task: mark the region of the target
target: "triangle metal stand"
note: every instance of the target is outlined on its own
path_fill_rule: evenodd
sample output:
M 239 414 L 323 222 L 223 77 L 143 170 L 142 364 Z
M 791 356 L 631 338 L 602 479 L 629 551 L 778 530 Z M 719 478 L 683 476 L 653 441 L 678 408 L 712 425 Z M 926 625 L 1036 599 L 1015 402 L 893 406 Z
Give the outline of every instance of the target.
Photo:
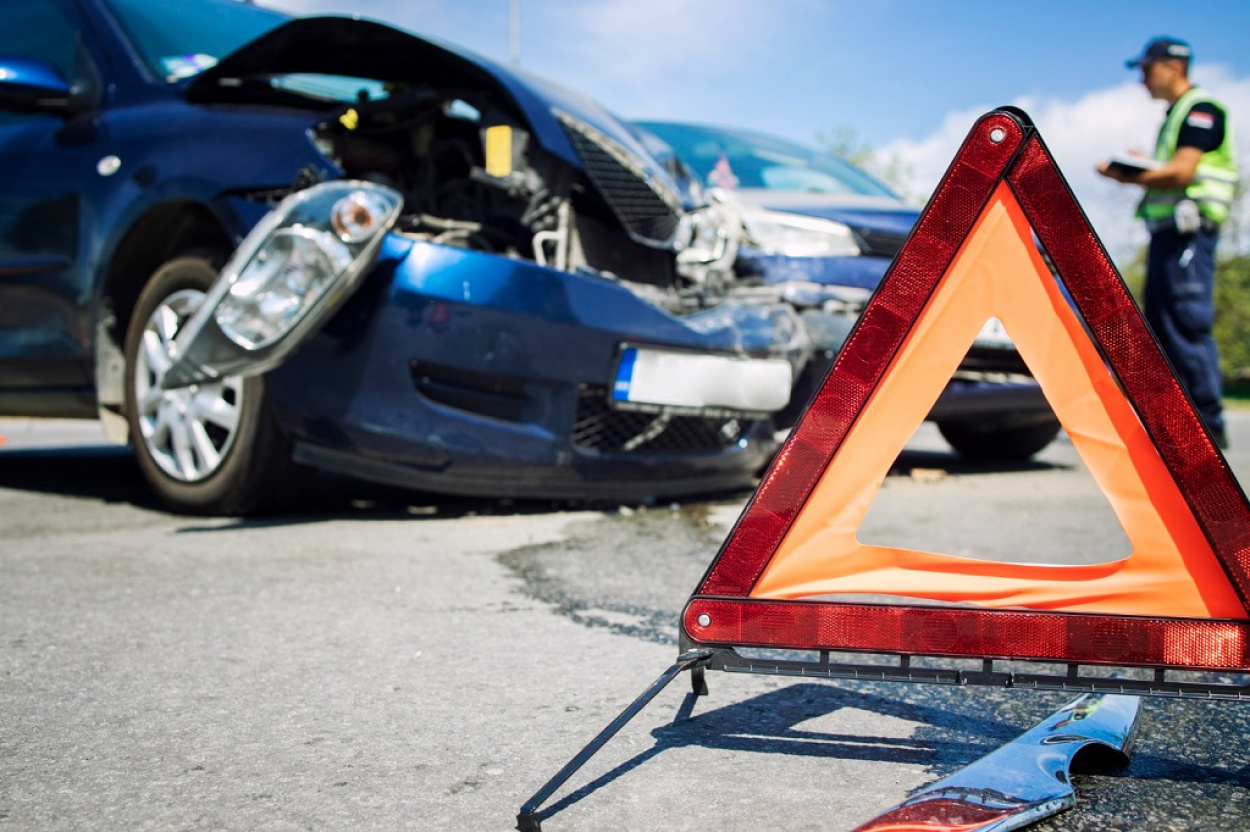
M 674 663 L 650 686 L 558 772 L 523 805 L 517 817 L 517 829 L 521 832 L 541 832 L 540 808 L 555 792 L 655 697 L 685 670 L 691 670 L 695 695 L 706 695 L 708 691 L 704 680 L 703 671 L 715 650 L 691 650 L 680 655 Z
M 1179 699 L 1250 701 L 1250 685 L 1176 680 L 1177 671 L 1153 670 L 1151 679 L 1133 679 L 1120 676 L 1092 675 L 1083 671 L 1084 665 L 1068 664 L 1064 674 L 1029 673 L 995 668 L 995 659 L 983 659 L 979 670 L 916 666 L 909 655 L 889 656 L 896 663 L 843 663 L 831 660 L 830 651 L 820 651 L 815 661 L 750 657 L 733 648 L 699 648 L 682 635 L 682 651 L 677 660 L 545 784 L 519 810 L 516 828 L 522 832 L 541 832 L 542 805 L 679 675 L 690 670 L 694 696 L 707 695 L 706 670 L 736 673 L 885 682 L 901 682 L 1077 692 L 1088 695 L 1152 696 Z

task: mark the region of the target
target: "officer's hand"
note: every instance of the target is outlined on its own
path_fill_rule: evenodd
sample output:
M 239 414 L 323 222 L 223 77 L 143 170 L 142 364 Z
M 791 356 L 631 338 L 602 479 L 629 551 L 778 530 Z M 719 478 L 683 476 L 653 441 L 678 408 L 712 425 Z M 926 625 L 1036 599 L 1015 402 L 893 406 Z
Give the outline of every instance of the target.
M 1120 168 L 1113 168 L 1108 160 L 1103 160 L 1098 163 L 1096 168 L 1098 173 L 1105 177 L 1118 181 L 1123 181 Z

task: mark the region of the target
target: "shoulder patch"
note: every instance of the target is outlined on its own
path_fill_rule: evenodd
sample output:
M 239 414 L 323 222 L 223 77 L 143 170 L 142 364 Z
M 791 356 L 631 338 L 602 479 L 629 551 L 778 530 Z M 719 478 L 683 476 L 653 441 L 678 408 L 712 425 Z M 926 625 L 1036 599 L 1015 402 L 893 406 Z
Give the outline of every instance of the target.
M 1215 117 L 1212 113 L 1194 110 L 1189 113 L 1186 119 L 1186 124 L 1192 127 L 1202 129 L 1213 129 L 1215 122 Z

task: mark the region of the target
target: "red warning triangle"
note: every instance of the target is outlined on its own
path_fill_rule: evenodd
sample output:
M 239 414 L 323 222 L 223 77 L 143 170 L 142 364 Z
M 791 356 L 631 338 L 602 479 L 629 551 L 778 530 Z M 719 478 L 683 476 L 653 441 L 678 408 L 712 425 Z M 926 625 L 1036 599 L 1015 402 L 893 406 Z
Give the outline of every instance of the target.
M 1034 127 L 1024 113 L 1006 107 L 982 118 L 972 131 L 817 393 L 684 610 L 683 633 L 698 645 L 748 646 L 1250 671 L 1250 505 L 1147 329 L 1144 320 Z M 856 534 L 890 466 L 940 393 L 986 320 L 1001 320 L 1123 527 L 1133 551 L 1125 559 L 1083 566 L 1005 563 L 861 544 Z M 919 603 L 881 604 L 844 600 L 863 594 L 903 596 Z M 1049 255 L 1055 275 L 1038 252 L 1036 239 Z

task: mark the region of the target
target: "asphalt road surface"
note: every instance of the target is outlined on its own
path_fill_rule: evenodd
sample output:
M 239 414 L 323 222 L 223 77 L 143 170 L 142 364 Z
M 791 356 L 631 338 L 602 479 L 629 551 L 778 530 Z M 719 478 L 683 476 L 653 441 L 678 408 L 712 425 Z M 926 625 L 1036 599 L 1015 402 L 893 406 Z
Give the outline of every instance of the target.
M 177 517 L 154 505 L 127 453 L 103 445 L 91 424 L 6 421 L 0 432 L 0 829 L 511 829 L 519 806 L 674 660 L 677 613 L 709 563 L 747 496 L 593 510 L 554 504 L 434 498 L 326 478 L 297 514 L 249 521 Z M 684 679 L 671 686 L 553 799 L 545 830 L 847 830 L 1010 740 L 1073 697 L 1058 693 L 896 684 L 827 682 L 712 673 L 709 696 L 693 702 Z M 1070 445 L 1061 439 L 1026 467 L 990 468 L 962 464 L 927 426 L 915 436 L 876 498 L 862 540 L 974 555 L 1075 562 L 1125 554 L 1125 536 Z M 1127 769 L 1090 764 L 1077 769 L 1078 808 L 1037 825 L 1038 830 L 1233 830 L 1250 828 L 1249 703 L 1145 700 L 1136 754 Z M 1230 463 L 1243 483 L 1250 482 L 1250 411 L 1232 413 Z

